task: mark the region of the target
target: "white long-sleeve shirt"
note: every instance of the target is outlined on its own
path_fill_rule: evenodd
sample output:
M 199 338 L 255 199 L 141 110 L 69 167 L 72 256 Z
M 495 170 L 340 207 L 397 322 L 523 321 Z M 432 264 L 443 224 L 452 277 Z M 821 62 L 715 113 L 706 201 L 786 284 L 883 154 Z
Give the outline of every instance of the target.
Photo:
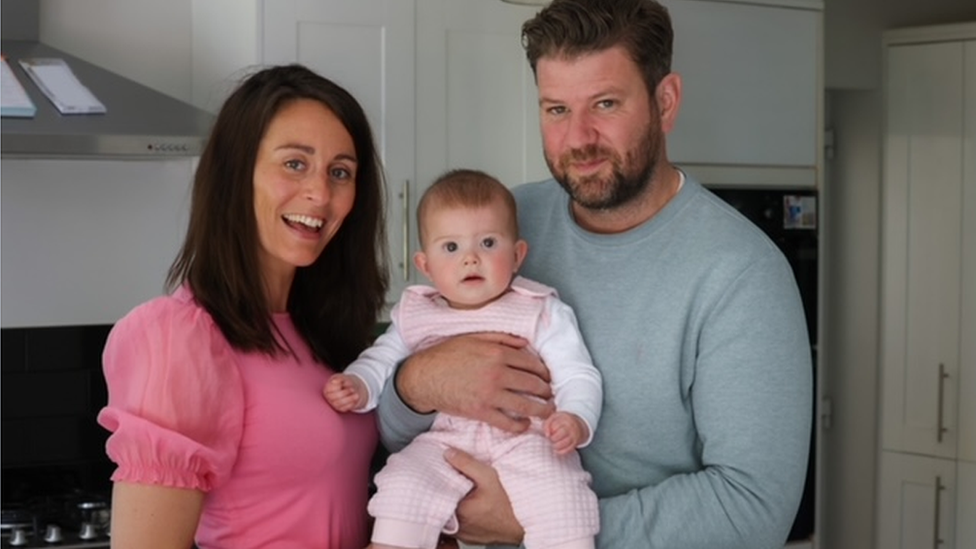
M 556 409 L 575 414 L 587 424 L 590 436 L 579 447 L 587 446 L 595 434 L 602 408 L 602 385 L 599 371 L 594 365 L 579 330 L 573 310 L 559 299 L 552 288 L 521 277 L 516 277 L 508 294 L 477 310 L 451 309 L 432 287 L 419 285 L 408 287 L 391 313 L 391 326 L 346 369 L 345 373 L 358 376 L 367 386 L 369 395 L 366 407 L 356 411 L 365 412 L 376 407 L 383 387 L 399 363 L 411 354 L 447 337 L 467 333 L 491 331 L 510 333 L 528 339 L 531 348 L 538 353 L 550 371 Z

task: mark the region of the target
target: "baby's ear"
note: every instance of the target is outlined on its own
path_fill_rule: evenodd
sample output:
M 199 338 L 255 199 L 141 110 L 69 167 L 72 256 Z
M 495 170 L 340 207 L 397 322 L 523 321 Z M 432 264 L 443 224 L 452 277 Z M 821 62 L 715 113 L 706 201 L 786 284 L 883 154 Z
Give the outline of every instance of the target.
M 429 273 L 426 254 L 422 251 L 419 251 L 414 254 L 413 259 L 415 265 L 420 272 L 429 279 L 431 278 Z
M 514 268 L 516 272 L 518 271 L 525 258 L 527 254 L 528 249 L 528 245 L 526 241 L 520 239 L 515 242 L 515 255 L 516 253 Z

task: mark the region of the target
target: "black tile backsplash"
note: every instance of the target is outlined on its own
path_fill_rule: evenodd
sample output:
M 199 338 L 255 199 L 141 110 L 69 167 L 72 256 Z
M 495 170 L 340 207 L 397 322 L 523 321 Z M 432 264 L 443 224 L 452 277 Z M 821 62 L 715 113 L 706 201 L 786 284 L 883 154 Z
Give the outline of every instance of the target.
M 102 490 L 109 486 L 109 475 L 114 467 L 104 454 L 104 445 L 109 433 L 96 424 L 95 417 L 108 399 L 101 369 L 101 353 L 111 325 L 58 327 L 8 328 L 0 331 L 0 437 L 3 501 L 9 501 L 15 491 L 34 488 L 36 478 L 48 478 L 53 473 L 75 479 L 80 484 L 76 488 L 87 490 Z

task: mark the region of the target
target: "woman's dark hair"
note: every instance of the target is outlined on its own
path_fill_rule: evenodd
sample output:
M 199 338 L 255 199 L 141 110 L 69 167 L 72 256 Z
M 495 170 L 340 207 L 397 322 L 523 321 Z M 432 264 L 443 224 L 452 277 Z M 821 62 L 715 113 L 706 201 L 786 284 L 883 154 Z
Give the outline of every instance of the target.
M 533 18 L 522 25 L 522 41 L 530 66 L 535 74 L 539 58 L 545 56 L 573 58 L 585 54 L 597 52 L 619 45 L 624 47 L 641 71 L 649 93 L 653 96 L 658 84 L 671 70 L 673 31 L 668 10 L 655 0 L 554 0 Z
M 183 246 L 169 270 L 166 285 L 170 291 L 185 283 L 199 303 L 207 310 L 234 349 L 275 354 L 285 349 L 277 338 L 269 303 L 266 299 L 258 256 L 259 243 L 254 206 L 253 175 L 260 143 L 272 119 L 285 106 L 300 98 L 318 101 L 335 114 L 352 137 L 358 162 L 354 207 L 315 263 L 297 269 L 286 307 L 296 327 L 318 360 L 342 371 L 370 342 L 377 317 L 383 305 L 388 282 L 383 211 L 384 187 L 382 169 L 367 119 L 359 103 L 342 87 L 298 64 L 266 68 L 246 78 L 225 102 L 218 115 L 195 174 L 189 223 Z

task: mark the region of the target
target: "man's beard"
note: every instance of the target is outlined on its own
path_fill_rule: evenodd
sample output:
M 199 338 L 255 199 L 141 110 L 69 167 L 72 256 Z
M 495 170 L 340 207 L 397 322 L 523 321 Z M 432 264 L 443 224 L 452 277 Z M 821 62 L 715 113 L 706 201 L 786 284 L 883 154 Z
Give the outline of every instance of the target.
M 652 124 L 648 126 L 637 147 L 627 151 L 623 159 L 616 151 L 595 145 L 589 145 L 583 148 L 571 150 L 559 158 L 557 166 L 547 153 L 545 159 L 550 171 L 558 182 L 570 196 L 574 202 L 589 210 L 611 210 L 629 203 L 636 197 L 641 196 L 649 186 L 659 158 L 661 145 L 663 138 L 659 128 Z M 612 172 L 609 176 L 593 175 L 578 177 L 569 177 L 568 168 L 572 162 L 595 160 L 603 158 L 610 160 Z

